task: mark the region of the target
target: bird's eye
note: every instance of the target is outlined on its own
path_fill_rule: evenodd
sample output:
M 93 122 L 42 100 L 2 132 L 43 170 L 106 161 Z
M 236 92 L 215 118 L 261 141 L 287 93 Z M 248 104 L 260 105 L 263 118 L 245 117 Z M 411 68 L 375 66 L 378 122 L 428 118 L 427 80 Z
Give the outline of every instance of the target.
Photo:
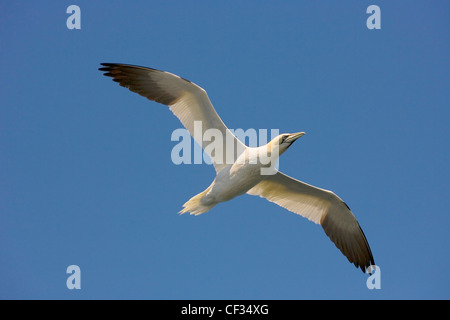
M 287 139 L 288 135 L 283 135 L 281 141 L 281 143 L 285 143 L 283 142 Z

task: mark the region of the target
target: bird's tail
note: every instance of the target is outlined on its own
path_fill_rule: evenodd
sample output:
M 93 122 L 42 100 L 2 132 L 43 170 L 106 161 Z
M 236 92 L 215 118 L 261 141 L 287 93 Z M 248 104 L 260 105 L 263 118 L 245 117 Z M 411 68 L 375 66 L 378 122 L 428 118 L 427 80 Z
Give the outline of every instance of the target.
M 189 200 L 183 205 L 183 209 L 178 213 L 183 214 L 187 212 L 188 212 L 192 215 L 198 215 L 206 212 L 213 208 L 216 204 L 217 203 L 210 204 L 206 204 L 202 202 L 202 198 L 207 194 L 211 187 L 209 187 L 209 188 L 193 197 Z

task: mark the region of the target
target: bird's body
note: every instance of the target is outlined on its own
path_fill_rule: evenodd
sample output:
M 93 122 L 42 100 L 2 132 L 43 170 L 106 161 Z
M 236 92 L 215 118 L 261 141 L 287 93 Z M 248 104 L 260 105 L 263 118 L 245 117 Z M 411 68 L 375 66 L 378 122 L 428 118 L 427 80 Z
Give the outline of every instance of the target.
M 226 165 L 217 174 L 211 185 L 204 191 L 200 193 L 201 197 L 200 205 L 195 208 L 196 202 L 187 202 L 184 207 L 181 213 L 189 212 L 196 215 L 208 211 L 218 203 L 228 201 L 238 196 L 245 194 L 262 180 L 264 176 L 261 173 L 261 169 L 268 168 L 270 164 L 267 164 L 259 158 L 264 158 L 266 154 L 265 150 L 266 146 L 260 147 L 246 147 L 244 151 L 239 156 L 234 163 Z
M 366 238 L 355 217 L 343 200 L 331 191 L 321 189 L 292 178 L 278 171 L 274 166 L 280 155 L 284 153 L 304 132 L 278 135 L 267 144 L 259 147 L 248 147 L 238 140 L 224 124 L 211 104 L 205 90 L 191 82 L 170 73 L 149 68 L 122 64 L 103 63 L 101 70 L 121 85 L 149 99 L 169 106 L 170 110 L 175 114 L 198 143 L 207 151 L 210 142 L 199 138 L 194 131 L 195 124 L 201 122 L 202 134 L 209 129 L 215 129 L 221 136 L 223 148 L 208 153 L 216 170 L 216 177 L 207 188 L 187 201 L 180 212 L 198 215 L 208 211 L 218 204 L 244 194 L 256 195 L 267 199 L 322 226 L 325 232 L 351 263 L 365 271 L 375 263 Z M 231 140 L 232 146 L 228 146 Z
M 190 200 L 184 204 L 184 208 L 181 213 L 189 212 L 197 215 L 210 210 L 218 203 L 228 201 L 240 195 L 244 194 L 260 181 L 260 179 L 256 165 L 246 164 L 248 165 L 230 165 L 221 170 L 208 188 L 201 193 L 200 203 L 193 202 Z M 196 196 L 191 199 L 194 199 L 198 196 Z
M 261 180 L 260 171 L 260 166 L 257 164 L 251 164 L 248 163 L 244 164 L 237 164 L 229 165 L 219 172 L 213 182 L 209 191 L 205 196 L 204 201 L 206 202 L 210 201 L 221 202 L 228 201 L 240 195 L 244 194 L 254 186 Z

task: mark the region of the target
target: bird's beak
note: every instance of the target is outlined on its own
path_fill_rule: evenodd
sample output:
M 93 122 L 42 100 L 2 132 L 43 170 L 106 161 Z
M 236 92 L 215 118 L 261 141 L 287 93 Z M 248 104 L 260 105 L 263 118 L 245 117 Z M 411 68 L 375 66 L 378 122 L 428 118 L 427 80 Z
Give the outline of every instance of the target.
M 285 142 L 292 143 L 305 134 L 305 132 L 299 132 L 297 133 L 296 133 L 289 135 L 290 136 L 286 138 Z

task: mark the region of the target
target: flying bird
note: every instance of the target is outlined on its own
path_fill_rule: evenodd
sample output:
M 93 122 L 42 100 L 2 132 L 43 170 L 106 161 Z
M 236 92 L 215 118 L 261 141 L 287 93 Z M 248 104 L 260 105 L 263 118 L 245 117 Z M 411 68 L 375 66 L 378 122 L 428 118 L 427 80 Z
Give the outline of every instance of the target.
M 197 215 L 207 212 L 219 203 L 230 200 L 245 193 L 262 197 L 323 227 L 326 234 L 349 261 L 364 272 L 372 272 L 375 264 L 373 256 L 367 240 L 357 220 L 344 201 L 331 191 L 315 187 L 288 176 L 276 169 L 268 174 L 262 174 L 262 169 L 268 169 L 269 163 L 262 158 L 269 156 L 274 161 L 289 148 L 304 132 L 280 134 L 262 147 L 247 147 L 227 128 L 215 110 L 205 90 L 192 82 L 171 73 L 150 68 L 125 64 L 103 63 L 99 70 L 122 86 L 151 100 L 166 105 L 181 122 L 203 149 L 211 142 L 194 135 L 194 122 L 201 121 L 203 134 L 207 129 L 216 129 L 223 135 L 223 150 L 208 153 L 216 171 L 216 177 L 207 188 L 186 202 L 180 212 Z M 226 142 L 233 141 L 233 148 L 226 147 Z

